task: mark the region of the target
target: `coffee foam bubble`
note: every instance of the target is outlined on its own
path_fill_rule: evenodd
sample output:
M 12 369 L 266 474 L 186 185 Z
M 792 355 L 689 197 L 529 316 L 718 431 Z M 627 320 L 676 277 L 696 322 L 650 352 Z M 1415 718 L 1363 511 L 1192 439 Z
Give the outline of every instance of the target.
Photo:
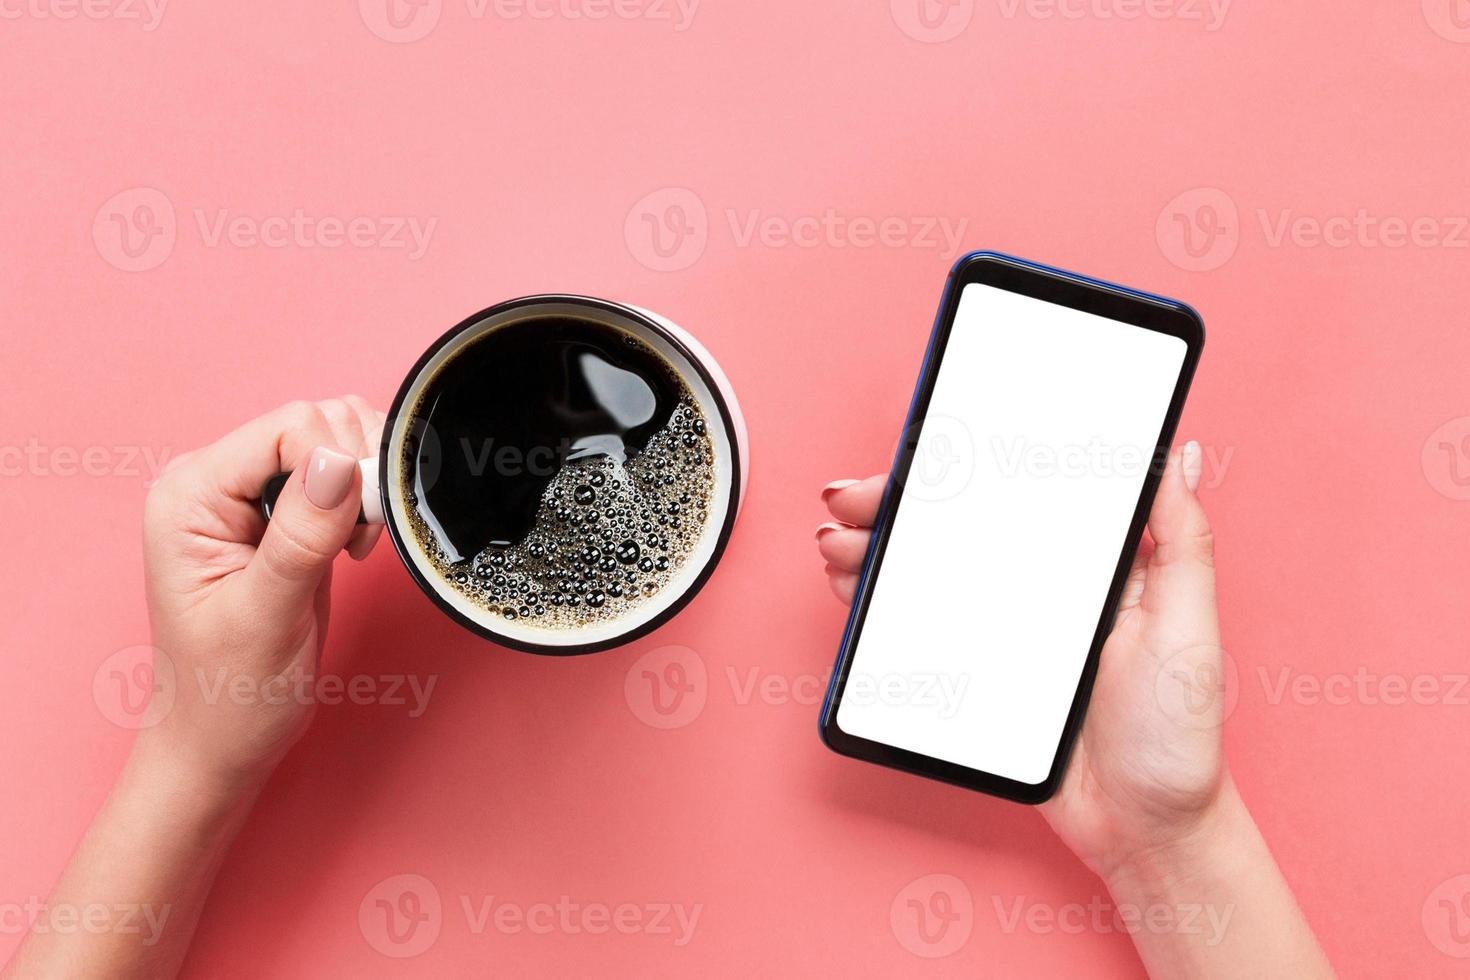
M 666 425 L 649 439 L 645 449 L 625 461 L 604 453 L 568 458 L 543 492 L 531 532 L 521 541 L 508 545 L 491 545 L 469 560 L 451 563 L 421 519 L 410 510 L 413 535 L 441 579 L 473 604 L 518 625 L 550 630 L 573 630 L 622 618 L 663 592 L 693 553 L 707 525 L 715 484 L 714 450 L 705 418 L 682 380 L 680 402 Z

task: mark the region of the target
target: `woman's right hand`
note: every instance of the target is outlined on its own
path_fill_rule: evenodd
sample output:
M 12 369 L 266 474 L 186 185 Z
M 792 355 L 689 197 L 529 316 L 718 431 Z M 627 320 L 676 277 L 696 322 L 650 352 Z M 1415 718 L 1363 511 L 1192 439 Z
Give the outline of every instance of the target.
M 1224 698 L 1206 691 L 1203 713 L 1159 696 L 1189 697 L 1198 693 L 1189 686 L 1160 685 L 1160 672 L 1178 673 L 1190 681 L 1223 677 L 1215 594 L 1211 529 L 1195 492 L 1200 474 L 1201 448 L 1193 441 L 1169 458 L 1150 516 L 1149 537 L 1133 565 L 1112 632 L 1102 652 L 1089 710 L 1066 776 L 1056 796 L 1042 807 L 1047 819 L 1078 856 L 1105 878 L 1142 855 L 1177 844 L 1205 826 L 1227 780 L 1221 743 Z M 875 477 L 859 482 L 830 485 L 823 495 L 836 522 L 822 525 L 816 534 L 831 586 L 840 599 L 851 601 L 886 477 Z
M 1065 843 L 1106 881 L 1118 902 L 1180 904 L 1179 882 L 1188 881 L 1183 897 L 1235 909 L 1237 894 L 1268 914 L 1262 926 L 1275 935 L 1249 934 L 1231 950 L 1139 940 L 1139 949 L 1155 976 L 1332 976 L 1330 970 L 1228 775 L 1222 741 L 1227 686 L 1216 604 L 1213 536 L 1197 494 L 1202 460 L 1201 447 L 1194 441 L 1170 455 L 1150 515 L 1147 537 L 1132 567 L 1112 631 L 1102 651 L 1088 713 L 1060 789 L 1040 810 Z M 835 521 L 819 526 L 816 537 L 832 589 L 843 602 L 851 604 L 887 477 L 829 483 L 822 495 Z M 1268 958 L 1275 938 L 1294 969 Z

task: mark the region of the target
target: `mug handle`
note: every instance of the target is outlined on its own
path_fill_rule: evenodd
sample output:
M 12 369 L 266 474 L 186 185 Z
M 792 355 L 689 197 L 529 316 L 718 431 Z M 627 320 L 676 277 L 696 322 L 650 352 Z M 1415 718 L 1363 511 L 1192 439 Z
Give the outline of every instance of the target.
M 359 459 L 358 464 L 362 477 L 362 500 L 357 519 L 358 524 L 385 524 L 379 488 L 378 458 Z M 259 508 L 263 517 L 268 521 L 278 498 L 290 476 L 291 472 L 280 472 L 267 479 L 263 485 L 260 493 Z

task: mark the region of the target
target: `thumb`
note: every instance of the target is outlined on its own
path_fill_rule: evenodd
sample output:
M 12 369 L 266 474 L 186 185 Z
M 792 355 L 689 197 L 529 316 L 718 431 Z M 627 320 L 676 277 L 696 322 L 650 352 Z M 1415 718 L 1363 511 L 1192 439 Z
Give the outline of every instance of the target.
M 1213 642 L 1219 631 L 1216 607 L 1213 535 L 1205 512 L 1196 494 L 1203 458 L 1198 442 L 1190 441 L 1180 450 L 1170 454 L 1147 524 L 1155 546 L 1148 565 L 1142 604 L 1151 615 L 1156 616 L 1183 642 Z
M 360 475 L 354 457 L 321 445 L 313 450 L 304 469 L 292 475 L 282 490 L 264 534 L 247 569 L 251 594 L 265 607 L 264 614 L 277 619 L 288 619 L 311 605 L 320 582 L 354 530 L 360 507 Z

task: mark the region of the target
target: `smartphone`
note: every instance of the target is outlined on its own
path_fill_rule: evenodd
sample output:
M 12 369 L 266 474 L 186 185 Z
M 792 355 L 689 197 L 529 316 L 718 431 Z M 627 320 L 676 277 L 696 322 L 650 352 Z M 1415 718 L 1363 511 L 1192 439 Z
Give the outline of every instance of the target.
M 1203 344 L 1201 317 L 1182 303 L 997 253 L 976 251 L 960 259 L 950 273 L 878 515 L 820 718 L 822 740 L 838 753 L 1025 803 L 1041 803 L 1056 793 L 1083 720 L 1100 654 L 1137 549 Z

